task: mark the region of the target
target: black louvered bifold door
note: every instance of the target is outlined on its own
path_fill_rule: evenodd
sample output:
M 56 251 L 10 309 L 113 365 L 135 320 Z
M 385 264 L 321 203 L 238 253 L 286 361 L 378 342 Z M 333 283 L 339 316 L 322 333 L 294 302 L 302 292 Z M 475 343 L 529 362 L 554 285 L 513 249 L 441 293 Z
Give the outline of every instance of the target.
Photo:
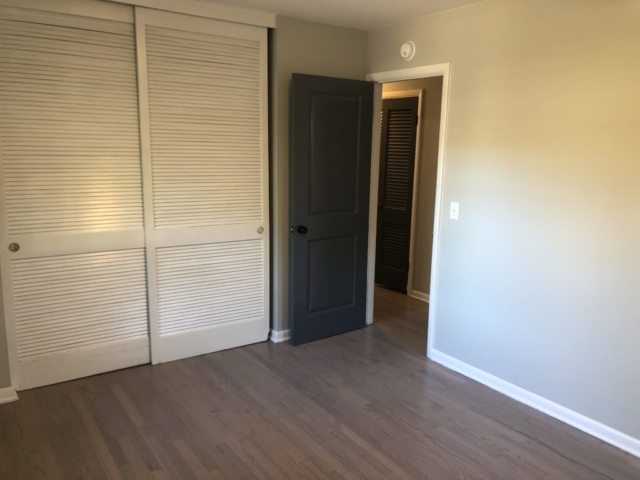
M 376 283 L 394 290 L 406 292 L 408 276 L 411 221 L 418 111 L 418 97 L 383 100 L 382 130 L 380 156 L 380 170 L 378 208 L 376 268 Z

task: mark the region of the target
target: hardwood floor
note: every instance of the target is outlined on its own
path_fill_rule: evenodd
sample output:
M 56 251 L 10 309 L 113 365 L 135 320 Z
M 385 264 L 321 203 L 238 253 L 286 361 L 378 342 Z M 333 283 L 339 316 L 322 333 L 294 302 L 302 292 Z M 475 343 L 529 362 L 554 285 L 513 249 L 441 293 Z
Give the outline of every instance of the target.
M 19 402 L 0 406 L 0 476 L 1 480 L 44 479 L 276 479 L 397 479 L 408 478 L 451 479 L 640 479 L 640 460 L 433 363 L 415 350 L 407 351 L 401 340 L 385 333 L 385 320 L 370 327 L 295 348 L 287 344 L 264 343 L 156 366 L 138 367 L 21 393 Z
M 377 286 L 376 285 L 374 303 L 374 325 L 386 333 L 408 352 L 422 356 L 426 356 L 428 312 L 429 304 L 403 294 Z

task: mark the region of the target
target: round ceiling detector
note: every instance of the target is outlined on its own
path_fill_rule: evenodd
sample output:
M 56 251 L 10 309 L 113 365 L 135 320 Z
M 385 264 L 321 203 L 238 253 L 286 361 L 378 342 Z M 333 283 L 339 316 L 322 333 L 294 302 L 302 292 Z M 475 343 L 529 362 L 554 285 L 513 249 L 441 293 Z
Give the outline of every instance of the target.
M 401 46 L 400 53 L 401 55 L 404 60 L 407 61 L 411 60 L 414 56 L 416 51 L 416 47 L 413 41 L 408 41 Z

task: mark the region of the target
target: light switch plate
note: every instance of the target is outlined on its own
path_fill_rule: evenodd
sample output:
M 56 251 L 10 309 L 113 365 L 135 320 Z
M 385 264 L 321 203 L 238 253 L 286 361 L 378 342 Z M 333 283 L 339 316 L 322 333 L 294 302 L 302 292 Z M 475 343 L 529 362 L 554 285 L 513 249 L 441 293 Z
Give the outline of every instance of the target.
M 451 202 L 450 213 L 450 219 L 454 220 L 458 220 L 459 216 L 459 202 Z

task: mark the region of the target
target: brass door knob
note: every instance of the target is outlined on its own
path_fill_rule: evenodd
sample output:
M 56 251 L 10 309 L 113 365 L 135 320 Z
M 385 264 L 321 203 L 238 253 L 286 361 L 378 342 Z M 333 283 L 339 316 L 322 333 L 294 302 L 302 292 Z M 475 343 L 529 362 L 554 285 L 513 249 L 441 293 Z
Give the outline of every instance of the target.
M 15 252 L 19 251 L 20 247 L 21 246 L 17 243 L 11 243 L 8 248 L 11 252 Z
M 262 234 L 264 232 L 264 228 L 261 226 L 262 227 L 258 227 L 257 232 L 258 234 Z

